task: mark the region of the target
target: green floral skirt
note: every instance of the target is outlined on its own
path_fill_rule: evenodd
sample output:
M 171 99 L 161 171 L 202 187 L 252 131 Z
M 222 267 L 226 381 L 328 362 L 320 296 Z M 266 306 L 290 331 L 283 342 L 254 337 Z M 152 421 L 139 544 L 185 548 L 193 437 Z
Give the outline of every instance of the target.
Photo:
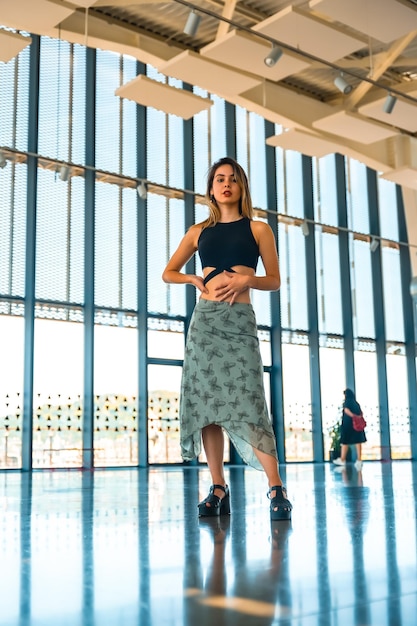
M 260 354 L 255 315 L 251 304 L 236 303 L 231 306 L 227 303 L 200 299 L 194 310 L 187 337 L 181 387 L 180 420 L 181 453 L 184 460 L 190 461 L 201 453 L 201 430 L 212 423 L 222 427 L 245 462 L 258 470 L 262 468 L 253 451 L 253 447 L 277 458 L 276 442 L 265 399 L 263 380 L 263 368 Z

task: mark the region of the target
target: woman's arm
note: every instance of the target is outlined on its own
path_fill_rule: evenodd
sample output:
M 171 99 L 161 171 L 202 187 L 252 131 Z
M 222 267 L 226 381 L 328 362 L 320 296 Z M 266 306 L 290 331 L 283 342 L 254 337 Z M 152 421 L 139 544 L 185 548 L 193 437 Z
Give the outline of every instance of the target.
M 260 255 L 265 271 L 265 276 L 250 276 L 250 281 L 249 288 L 268 291 L 276 291 L 280 288 L 281 282 L 278 257 L 275 239 L 273 232 L 270 226 L 264 222 L 254 220 L 251 224 L 252 231 L 259 247 Z
M 197 249 L 197 244 L 198 238 L 201 232 L 201 226 L 195 224 L 187 231 L 176 250 L 173 254 L 163 272 L 162 276 L 162 280 L 167 283 L 180 284 L 192 284 L 205 294 L 208 291 L 203 282 L 203 277 L 192 274 L 185 274 L 180 271 L 192 257 L 195 253 Z

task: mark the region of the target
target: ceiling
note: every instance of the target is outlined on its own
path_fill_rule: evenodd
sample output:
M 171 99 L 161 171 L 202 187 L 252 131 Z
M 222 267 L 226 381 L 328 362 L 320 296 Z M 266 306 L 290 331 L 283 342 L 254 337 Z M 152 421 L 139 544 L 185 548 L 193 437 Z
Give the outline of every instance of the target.
M 204 97 L 146 77 L 139 77 L 118 89 L 116 95 L 189 119 L 199 111 L 211 107 L 210 94 L 216 94 L 281 126 L 283 131 L 266 139 L 268 144 L 298 151 L 311 156 L 321 156 L 336 152 L 355 158 L 376 170 L 384 177 L 410 189 L 417 189 L 417 0 L 224 0 L 25 0 L 0 0 L 0 24 L 14 31 L 0 31 L 0 59 L 6 62 L 29 43 L 19 32 L 61 37 L 71 42 L 127 54 L 155 67 L 160 73 L 200 87 L 209 93 Z M 184 33 L 184 27 L 192 7 L 200 17 L 199 30 L 192 36 Z M 282 56 L 269 68 L 263 61 L 274 45 L 281 47 Z M 344 94 L 333 84 L 339 73 L 353 87 L 349 94 Z M 398 98 L 391 113 L 384 112 L 383 107 L 389 93 Z

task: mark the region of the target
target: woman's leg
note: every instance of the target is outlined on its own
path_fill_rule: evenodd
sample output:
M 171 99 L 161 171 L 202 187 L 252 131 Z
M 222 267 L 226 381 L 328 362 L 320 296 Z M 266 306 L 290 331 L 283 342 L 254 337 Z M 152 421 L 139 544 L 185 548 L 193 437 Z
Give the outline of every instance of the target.
M 345 444 L 341 444 L 341 455 L 340 457 L 342 462 L 346 462 L 347 455 L 349 447 L 349 445 Z
M 361 443 L 357 443 L 359 444 L 355 444 L 357 456 L 357 461 L 361 461 Z
M 271 502 L 271 519 L 280 519 L 274 515 L 281 509 L 285 508 L 287 517 L 289 515 L 292 507 L 287 498 L 286 489 L 279 490 L 275 489 L 271 490 L 272 487 L 283 487 L 282 478 L 281 480 L 277 459 L 273 456 L 263 452 L 253 447 L 254 453 L 261 464 L 267 477 L 270 490 L 268 495 L 271 501 L 276 497 L 280 498 L 281 500 L 277 502 Z
M 224 453 L 224 438 L 223 429 L 214 423 L 202 429 L 202 439 L 209 469 L 211 474 L 212 484 L 219 484 L 225 486 L 224 467 L 223 463 Z M 223 498 L 225 494 L 223 491 L 216 489 L 213 493 L 220 498 Z
M 255 448 L 253 448 L 255 454 L 257 458 L 261 464 L 264 470 L 268 480 L 269 487 L 276 486 L 282 486 L 282 481 L 279 472 L 278 463 L 275 457 L 269 454 L 263 452 Z

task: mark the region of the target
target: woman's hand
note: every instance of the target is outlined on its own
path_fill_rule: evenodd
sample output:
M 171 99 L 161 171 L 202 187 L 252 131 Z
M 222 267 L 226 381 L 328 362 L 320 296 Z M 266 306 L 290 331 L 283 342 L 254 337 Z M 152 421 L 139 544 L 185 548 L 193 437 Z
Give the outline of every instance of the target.
M 205 293 L 205 294 L 209 293 L 209 291 L 205 285 L 204 283 L 204 279 L 200 276 L 196 275 L 192 275 L 191 277 L 190 275 L 190 281 L 201 293 Z
M 222 283 L 215 288 L 216 297 L 220 301 L 228 301 L 231 306 L 234 303 L 237 296 L 245 291 L 249 288 L 249 282 L 251 277 L 249 275 L 241 274 L 234 272 L 229 272 L 225 270 L 221 275 L 224 279 Z

